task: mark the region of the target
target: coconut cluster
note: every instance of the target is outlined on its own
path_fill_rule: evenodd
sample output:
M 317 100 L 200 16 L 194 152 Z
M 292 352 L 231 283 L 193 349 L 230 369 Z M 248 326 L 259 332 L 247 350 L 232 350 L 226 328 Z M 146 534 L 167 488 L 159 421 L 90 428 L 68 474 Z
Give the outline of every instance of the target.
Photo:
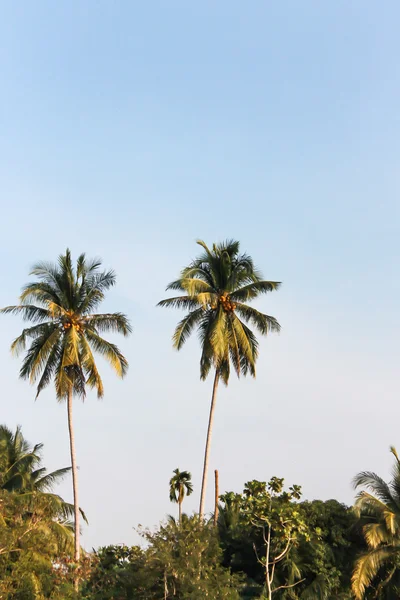
M 81 333 L 83 330 L 82 326 L 77 322 L 69 321 L 65 321 L 63 324 L 64 331 L 65 330 L 67 330 L 73 327 L 77 330 L 78 333 Z
M 222 294 L 220 297 L 220 302 L 225 312 L 232 312 L 236 309 L 236 305 L 235 303 L 231 301 L 230 296 L 227 294 Z

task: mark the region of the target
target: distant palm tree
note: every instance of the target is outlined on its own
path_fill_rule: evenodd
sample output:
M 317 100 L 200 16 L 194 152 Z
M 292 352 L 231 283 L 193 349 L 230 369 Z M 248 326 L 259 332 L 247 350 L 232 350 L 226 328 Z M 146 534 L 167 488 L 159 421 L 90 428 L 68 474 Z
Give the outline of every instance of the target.
M 394 593 L 394 597 L 398 598 L 400 594 L 400 483 L 400 463 L 398 455 L 394 447 L 390 447 L 391 452 L 395 458 L 391 482 L 387 483 L 374 472 L 361 472 L 354 479 L 355 488 L 361 487 L 365 488 L 357 496 L 355 507 L 359 515 L 364 537 L 369 549 L 357 559 L 352 578 L 352 587 L 355 597 L 359 600 L 363 599 L 368 588 L 379 574 L 380 583 L 376 585 L 376 598 L 382 598 L 381 594 L 390 586 Z
M 258 355 L 258 342 L 253 332 L 245 323 L 251 323 L 263 336 L 272 331 L 279 331 L 280 327 L 276 319 L 257 310 L 245 303 L 264 293 L 278 289 L 280 283 L 263 280 L 259 271 L 255 268 L 252 258 L 245 254 L 239 254 L 239 242 L 233 241 L 213 245 L 212 250 L 202 241 L 198 241 L 204 252 L 182 271 L 179 279 L 169 284 L 167 289 L 183 291 L 185 295 L 163 300 L 157 305 L 184 309 L 189 312 L 177 325 L 173 338 L 174 347 L 180 350 L 194 329 L 198 329 L 202 350 L 200 365 L 200 376 L 203 381 L 213 367 L 215 373 L 205 452 L 199 514 L 203 518 L 207 480 L 210 445 L 218 384 L 221 378 L 224 384 L 228 383 L 231 363 L 238 376 L 250 374 L 255 377 L 255 365 Z
M 24 351 L 28 340 L 30 345 L 25 355 L 20 372 L 20 377 L 33 383 L 38 380 L 37 395 L 54 380 L 57 400 L 67 401 L 71 459 L 73 482 L 75 533 L 75 561 L 80 558 L 79 524 L 78 481 L 72 413 L 73 395 L 84 397 L 86 385 L 96 390 L 98 397 L 102 397 L 104 392 L 102 381 L 92 351 L 99 353 L 108 361 L 119 376 L 123 377 L 127 372 L 128 364 L 118 347 L 104 339 L 100 334 L 106 332 L 129 334 L 131 330 L 128 320 L 123 313 L 96 314 L 92 312 L 102 301 L 107 290 L 115 284 L 116 278 L 114 271 L 100 272 L 101 260 L 87 260 L 84 254 L 80 255 L 74 268 L 69 250 L 60 256 L 56 265 L 42 262 L 35 265 L 30 274 L 38 279 L 25 286 L 19 299 L 20 305 L 5 307 L 1 312 L 21 315 L 24 319 L 35 324 L 25 330 L 13 343 L 11 349 L 14 354 Z
M 179 523 L 183 522 L 182 521 L 182 504 L 185 496 L 190 496 L 193 491 L 193 487 L 191 481 L 191 473 L 187 471 L 180 472 L 178 468 L 173 471 L 174 475 L 170 480 L 170 502 L 178 503 L 179 509 Z

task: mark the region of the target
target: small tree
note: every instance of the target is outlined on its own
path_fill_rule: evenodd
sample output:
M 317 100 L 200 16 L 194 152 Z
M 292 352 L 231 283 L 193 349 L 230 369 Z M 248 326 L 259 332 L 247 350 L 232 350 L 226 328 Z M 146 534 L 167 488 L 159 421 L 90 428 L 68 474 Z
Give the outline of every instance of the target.
M 187 471 L 180 472 L 178 468 L 173 471 L 174 475 L 170 480 L 170 502 L 178 503 L 179 509 L 179 522 L 181 525 L 182 519 L 182 504 L 185 496 L 191 495 L 193 491 L 193 486 L 191 482 L 191 473 Z
M 248 482 L 245 486 L 243 497 L 245 507 L 246 518 L 253 526 L 260 529 L 262 533 L 263 548 L 258 547 L 254 542 L 253 546 L 258 562 L 262 567 L 265 575 L 264 596 L 270 600 L 278 590 L 287 590 L 293 588 L 303 581 L 299 569 L 293 564 L 291 569 L 292 577 L 283 579 L 281 569 L 278 577 L 277 567 L 287 560 L 293 547 L 297 545 L 300 539 L 309 537 L 308 529 L 303 516 L 295 500 L 299 500 L 301 496 L 301 486 L 294 485 L 284 492 L 284 479 L 273 477 L 268 483 L 256 481 Z

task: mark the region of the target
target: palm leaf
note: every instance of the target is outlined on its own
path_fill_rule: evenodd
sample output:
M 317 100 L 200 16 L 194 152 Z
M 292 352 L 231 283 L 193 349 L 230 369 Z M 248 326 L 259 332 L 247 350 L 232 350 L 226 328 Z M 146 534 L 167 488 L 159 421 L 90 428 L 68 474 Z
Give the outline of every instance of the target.
M 377 575 L 382 566 L 399 556 L 400 548 L 396 547 L 383 547 L 381 548 L 374 549 L 360 556 L 356 561 L 352 579 L 352 590 L 357 600 L 363 600 L 365 592 Z
M 202 308 L 197 309 L 192 311 L 178 323 L 173 336 L 173 346 L 179 351 L 190 335 L 194 327 L 198 324 L 201 319 L 204 312 Z
M 202 305 L 196 299 L 188 296 L 180 296 L 182 297 L 177 297 L 165 299 L 160 301 L 157 306 L 163 307 L 182 308 L 190 310 L 197 308 Z
M 266 335 L 271 332 L 280 332 L 280 326 L 275 318 L 268 315 L 262 313 L 250 306 L 240 303 L 235 303 L 237 313 L 244 319 L 246 323 L 252 323 L 258 330 L 262 335 Z
M 240 288 L 231 293 L 231 298 L 235 301 L 241 302 L 245 302 L 253 299 L 259 296 L 260 294 L 274 291 L 280 288 L 281 282 L 265 281 L 256 281 Z
M 22 316 L 23 320 L 27 321 L 36 322 L 42 322 L 51 319 L 51 313 L 45 308 L 40 307 L 33 305 L 19 305 L 17 306 L 9 306 L 4 308 L 0 310 L 0 313 L 5 314 L 13 314 Z
M 120 333 L 125 336 L 129 335 L 132 331 L 132 329 L 128 319 L 123 313 L 111 313 L 109 314 L 100 314 L 90 315 L 85 318 L 85 323 L 96 330 L 96 332 L 104 333 L 108 332 L 115 333 Z
M 126 359 L 122 354 L 116 345 L 107 341 L 88 329 L 85 334 L 92 348 L 107 359 L 110 365 L 121 378 L 126 375 L 128 368 L 128 363 Z

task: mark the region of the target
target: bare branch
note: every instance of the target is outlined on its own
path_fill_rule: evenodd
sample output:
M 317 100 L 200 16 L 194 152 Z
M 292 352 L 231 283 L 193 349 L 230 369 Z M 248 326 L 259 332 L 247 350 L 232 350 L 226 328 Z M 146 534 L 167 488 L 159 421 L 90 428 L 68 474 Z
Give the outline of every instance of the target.
M 291 542 L 295 539 L 293 538 L 289 538 L 287 544 L 285 548 L 277 557 L 273 559 L 273 563 L 276 564 L 276 563 L 281 561 L 285 557 L 288 552 L 289 551 Z
M 287 589 L 292 588 L 305 581 L 306 578 L 304 578 L 300 580 L 293 584 L 287 585 L 282 585 L 272 590 L 272 592 L 275 592 L 281 589 Z
M 264 566 L 264 563 L 259 558 L 257 550 L 255 543 L 253 543 L 253 547 L 257 560 L 257 562 L 263 566 Z

